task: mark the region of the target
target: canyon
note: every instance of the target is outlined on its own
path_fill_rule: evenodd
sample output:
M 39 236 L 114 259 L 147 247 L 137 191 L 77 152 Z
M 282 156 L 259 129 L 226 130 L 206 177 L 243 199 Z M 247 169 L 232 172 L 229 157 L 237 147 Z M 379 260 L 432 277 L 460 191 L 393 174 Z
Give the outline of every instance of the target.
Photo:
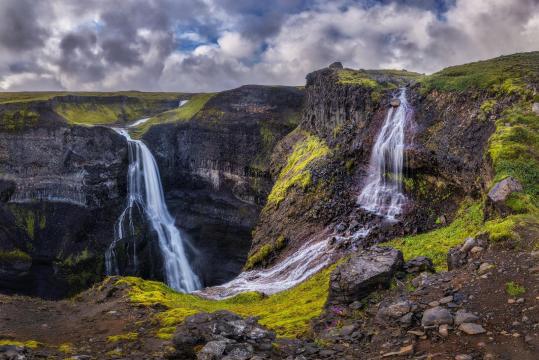
M 535 263 L 539 230 L 537 126 L 538 122 L 539 52 L 512 55 L 454 67 L 427 76 L 403 70 L 353 70 L 336 63 L 307 75 L 305 87 L 248 85 L 217 93 L 39 93 L 0 102 L 0 287 L 3 323 L 0 327 L 0 344 L 24 356 L 88 356 L 98 358 L 312 359 L 393 356 L 425 356 L 438 353 L 449 360 L 461 353 L 477 358 L 489 353 L 532 358 L 538 343 L 535 315 L 524 315 L 537 293 Z M 481 337 L 482 347 L 457 340 L 468 333 L 452 323 L 459 313 L 473 308 L 491 333 Z M 488 293 L 510 285 L 525 288 L 520 305 L 490 302 Z M 518 334 L 526 346 L 510 341 L 500 333 L 518 305 L 524 317 Z M 431 308 L 444 313 L 449 321 L 424 325 Z M 70 316 L 87 323 L 79 331 L 68 325 Z M 44 329 L 32 328 L 33 317 L 47 325 Z M 240 336 L 227 327 L 242 323 Z M 520 298 L 506 290 L 510 300 Z

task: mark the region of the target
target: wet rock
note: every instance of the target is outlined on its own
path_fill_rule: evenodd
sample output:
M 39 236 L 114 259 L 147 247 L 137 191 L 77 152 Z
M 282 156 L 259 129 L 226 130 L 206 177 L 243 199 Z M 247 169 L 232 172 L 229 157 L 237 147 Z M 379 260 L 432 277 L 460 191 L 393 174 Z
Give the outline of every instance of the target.
M 393 274 L 403 265 L 403 257 L 401 252 L 397 250 L 389 248 L 374 247 L 358 252 L 353 255 L 345 262 L 339 265 L 331 274 L 330 287 L 328 298 L 328 304 L 347 304 L 359 299 L 363 298 L 376 289 L 389 287 Z
M 343 233 L 347 228 L 346 224 L 342 223 L 341 223 L 337 225 L 335 229 L 338 233 Z
M 485 333 L 486 331 L 481 325 L 473 323 L 464 323 L 460 325 L 458 329 L 469 335 L 473 335 Z
M 199 359 L 215 359 L 219 358 L 240 359 L 249 359 L 256 351 L 258 355 L 266 355 L 271 349 L 271 345 L 275 338 L 275 334 L 259 325 L 255 318 L 244 318 L 227 311 L 220 311 L 213 313 L 201 313 L 188 317 L 177 329 L 173 338 L 173 344 L 176 350 L 172 359 L 194 358 L 196 356 L 195 347 L 203 346 L 199 354 Z
M 433 265 L 432 260 L 427 257 L 423 256 L 419 256 L 408 261 L 404 265 L 404 270 L 408 273 L 414 274 L 424 272 L 436 272 Z
M 479 318 L 475 315 L 464 310 L 458 310 L 455 315 L 454 321 L 456 326 L 465 323 L 470 323 L 479 320 Z
M 3 345 L 5 346 L 0 346 L 0 359 L 3 360 L 24 360 L 28 359 L 27 354 L 28 356 L 28 351 L 26 348 L 17 346 L 7 345 Z
M 400 106 L 401 101 L 397 98 L 393 98 L 390 102 L 390 104 L 392 107 L 396 107 Z
M 440 325 L 445 324 L 451 325 L 453 322 L 453 317 L 450 312 L 446 309 L 442 307 L 436 307 L 425 310 L 422 318 L 421 323 L 423 327 L 428 327 Z

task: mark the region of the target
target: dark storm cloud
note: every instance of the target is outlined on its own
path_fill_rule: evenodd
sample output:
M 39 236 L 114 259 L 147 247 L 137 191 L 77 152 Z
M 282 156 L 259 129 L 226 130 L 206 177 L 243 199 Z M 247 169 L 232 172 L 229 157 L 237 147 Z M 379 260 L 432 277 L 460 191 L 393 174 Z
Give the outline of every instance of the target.
M 38 15 L 47 12 L 42 3 L 28 0 L 3 0 L 0 4 L 0 44 L 11 50 L 18 51 L 32 49 L 42 46 L 49 32 L 38 22 Z
M 343 61 L 346 66 L 364 68 L 391 67 L 430 72 L 445 66 L 513 52 L 537 49 L 539 34 L 539 0 L 331 0 L 123 0 L 119 1 L 101 0 L 72 1 L 68 0 L 0 0 L 0 89 L 62 88 L 92 90 L 138 89 L 145 90 L 181 90 L 190 91 L 219 90 L 247 83 L 284 84 L 302 84 L 306 73 L 336 60 Z

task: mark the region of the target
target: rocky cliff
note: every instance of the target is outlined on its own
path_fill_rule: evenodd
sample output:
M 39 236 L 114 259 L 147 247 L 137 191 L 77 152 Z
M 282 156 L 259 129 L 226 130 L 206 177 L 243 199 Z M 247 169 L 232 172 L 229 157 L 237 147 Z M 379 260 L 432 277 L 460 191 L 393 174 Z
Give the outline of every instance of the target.
M 293 87 L 245 86 L 240 88 L 216 94 L 209 99 L 198 113 L 190 120 L 153 126 L 143 137 L 158 162 L 169 208 L 175 217 L 178 225 L 187 231 L 196 250 L 194 263 L 206 285 L 215 285 L 230 279 L 239 273 L 246 260 L 247 253 L 251 245 L 251 233 L 273 184 L 269 171 L 271 154 L 276 143 L 297 126 L 303 99 L 302 91 Z

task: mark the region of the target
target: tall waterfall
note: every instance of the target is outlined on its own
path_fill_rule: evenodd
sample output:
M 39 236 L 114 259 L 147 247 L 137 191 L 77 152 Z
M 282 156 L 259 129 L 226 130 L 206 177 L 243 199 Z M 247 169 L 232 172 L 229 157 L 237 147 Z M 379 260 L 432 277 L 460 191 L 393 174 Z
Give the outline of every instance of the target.
M 115 250 L 117 243 L 126 236 L 133 236 L 135 232 L 132 216 L 132 211 L 137 206 L 141 208 L 152 227 L 157 233 L 160 248 L 164 262 L 166 281 L 168 285 L 176 290 L 184 292 L 191 292 L 201 288 L 201 282 L 190 266 L 185 250 L 185 244 L 179 231 L 174 224 L 174 220 L 167 208 L 164 197 L 159 171 L 155 160 L 149 149 L 142 141 L 131 139 L 126 129 L 113 129 L 127 139 L 129 152 L 128 187 L 128 195 L 126 207 L 119 217 L 115 227 L 115 237 L 106 253 L 106 270 L 109 275 L 118 274 L 119 270 Z M 135 249 L 133 245 L 133 263 L 137 263 Z
M 392 220 L 401 213 L 402 207 L 405 201 L 405 197 L 401 190 L 404 145 L 404 137 L 405 127 L 411 113 L 406 97 L 406 88 L 402 88 L 399 95 L 400 105 L 393 107 L 389 110 L 382 128 L 379 133 L 372 151 L 369 167 L 369 174 L 366 184 L 358 198 L 358 203 L 365 209 L 369 211 Z

